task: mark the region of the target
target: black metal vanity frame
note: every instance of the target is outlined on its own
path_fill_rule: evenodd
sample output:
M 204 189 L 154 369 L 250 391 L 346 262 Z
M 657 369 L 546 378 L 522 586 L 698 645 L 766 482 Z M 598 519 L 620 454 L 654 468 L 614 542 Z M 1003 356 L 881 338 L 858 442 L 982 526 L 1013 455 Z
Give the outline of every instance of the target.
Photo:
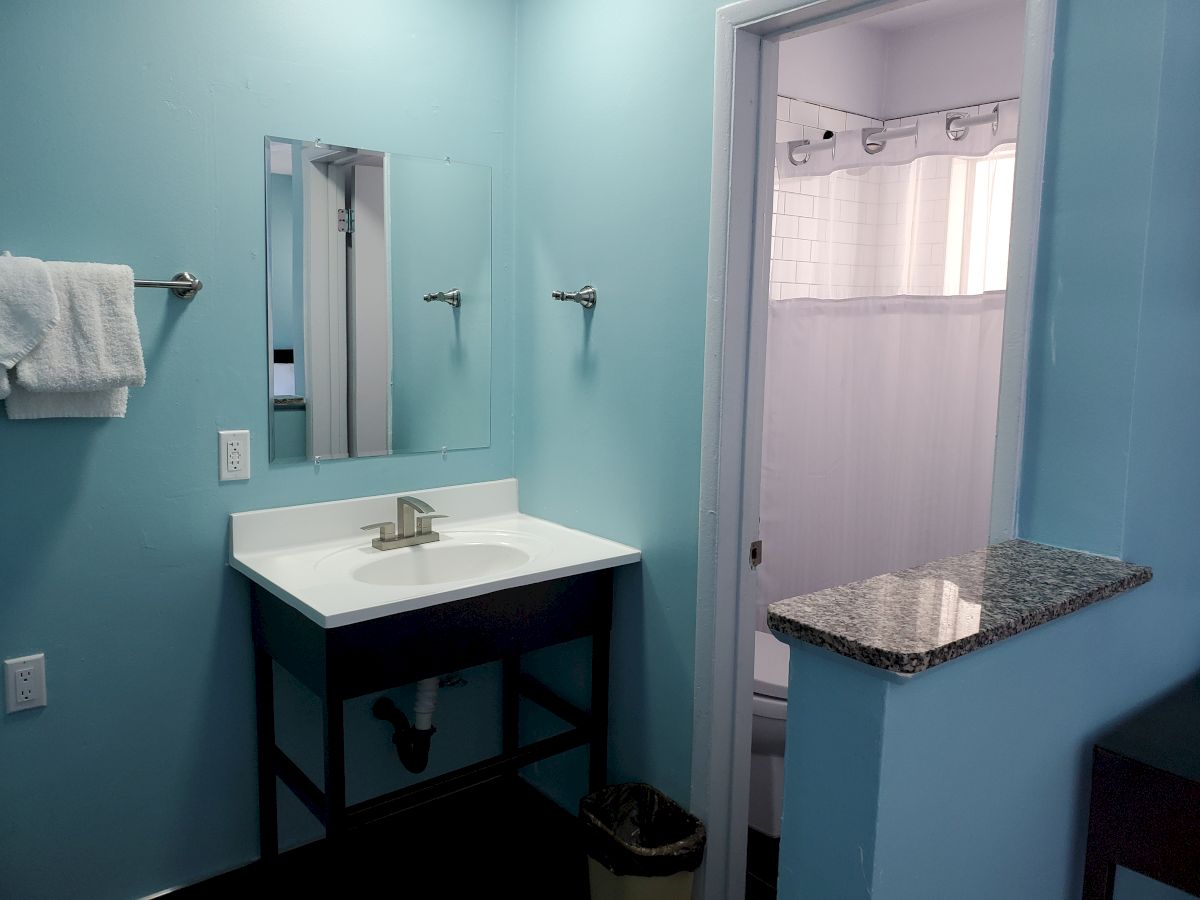
M 261 854 L 265 861 L 278 855 L 276 777 L 291 789 L 326 829 L 327 839 L 498 778 L 515 777 L 521 767 L 582 746 L 590 747 L 589 789 L 606 783 L 609 667 L 612 600 L 612 569 L 604 569 L 326 629 L 260 586 L 253 584 L 252 621 L 255 650 Z M 346 805 L 343 703 L 349 699 L 496 660 L 502 661 L 502 751 L 499 755 L 353 805 Z M 281 666 L 322 699 L 325 791 L 321 789 L 275 744 L 273 662 Z M 522 653 L 587 636 L 592 636 L 591 711 L 580 710 L 519 669 Z M 521 697 L 538 704 L 571 726 L 570 730 L 520 747 L 519 706 Z

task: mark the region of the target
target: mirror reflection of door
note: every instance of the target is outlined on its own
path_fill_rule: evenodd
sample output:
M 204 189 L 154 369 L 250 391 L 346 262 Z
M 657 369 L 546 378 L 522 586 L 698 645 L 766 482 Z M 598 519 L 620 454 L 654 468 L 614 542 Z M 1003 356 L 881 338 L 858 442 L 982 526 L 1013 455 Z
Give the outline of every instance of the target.
M 309 389 L 307 455 L 329 459 L 382 455 L 389 453 L 387 422 L 389 308 L 383 211 L 384 153 L 313 145 L 301 149 L 304 209 L 306 379 Z
M 353 229 L 347 234 L 348 262 L 347 344 L 349 348 L 348 421 L 349 455 L 357 457 L 386 455 L 391 452 L 389 388 L 390 380 L 389 312 L 391 308 L 389 290 L 386 221 L 386 171 L 380 154 L 376 161 L 355 163 L 351 172 L 351 188 L 346 207 L 352 212 Z
M 356 457 L 486 446 L 490 442 L 491 168 L 454 161 L 425 159 L 315 142 L 267 138 L 268 301 L 270 344 L 271 459 L 275 462 Z M 458 305 L 428 301 L 453 292 Z

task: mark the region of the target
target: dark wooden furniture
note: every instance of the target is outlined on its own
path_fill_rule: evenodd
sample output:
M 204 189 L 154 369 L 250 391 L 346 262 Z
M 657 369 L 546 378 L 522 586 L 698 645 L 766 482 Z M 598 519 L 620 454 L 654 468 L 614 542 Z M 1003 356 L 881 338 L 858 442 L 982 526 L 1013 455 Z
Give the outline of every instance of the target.
M 1090 810 L 1082 900 L 1112 900 L 1116 867 L 1120 865 L 1194 895 L 1200 895 L 1200 679 L 1194 679 L 1130 718 L 1098 741 L 1094 748 Z
M 499 778 L 514 777 L 521 767 L 581 746 L 590 747 L 589 781 L 592 789 L 605 784 L 612 587 L 611 569 L 506 590 L 333 628 L 324 628 L 257 584 L 252 591 L 252 621 L 255 646 L 261 855 L 266 860 L 278 855 L 276 778 L 283 782 L 325 826 L 327 838 L 335 839 L 352 829 Z M 502 660 L 502 754 L 375 798 L 346 806 L 342 704 L 348 699 L 495 660 Z M 273 665 L 281 665 L 323 701 L 324 789 L 319 788 L 275 743 Z M 580 710 L 519 670 L 522 653 L 587 636 L 592 637 L 591 710 Z M 522 697 L 543 707 L 570 725 L 567 731 L 520 747 L 519 742 L 519 702 Z

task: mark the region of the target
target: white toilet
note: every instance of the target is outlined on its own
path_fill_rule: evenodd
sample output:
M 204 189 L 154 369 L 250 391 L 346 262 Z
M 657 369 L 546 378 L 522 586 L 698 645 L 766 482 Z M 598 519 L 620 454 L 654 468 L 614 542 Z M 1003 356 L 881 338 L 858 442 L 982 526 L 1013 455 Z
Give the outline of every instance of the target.
M 789 646 L 768 633 L 756 632 L 755 636 L 753 717 L 749 823 L 751 827 L 771 837 L 779 837 L 783 794 Z

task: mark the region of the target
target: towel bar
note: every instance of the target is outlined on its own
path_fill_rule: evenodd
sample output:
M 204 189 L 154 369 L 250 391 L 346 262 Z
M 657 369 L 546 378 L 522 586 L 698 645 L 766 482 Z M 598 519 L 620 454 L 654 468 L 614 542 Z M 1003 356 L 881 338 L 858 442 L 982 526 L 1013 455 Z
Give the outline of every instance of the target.
M 192 299 L 203 287 L 203 282 L 196 276 L 187 272 L 176 273 L 172 280 L 152 280 L 134 279 L 134 287 L 145 287 L 170 289 L 175 296 L 186 300 Z

